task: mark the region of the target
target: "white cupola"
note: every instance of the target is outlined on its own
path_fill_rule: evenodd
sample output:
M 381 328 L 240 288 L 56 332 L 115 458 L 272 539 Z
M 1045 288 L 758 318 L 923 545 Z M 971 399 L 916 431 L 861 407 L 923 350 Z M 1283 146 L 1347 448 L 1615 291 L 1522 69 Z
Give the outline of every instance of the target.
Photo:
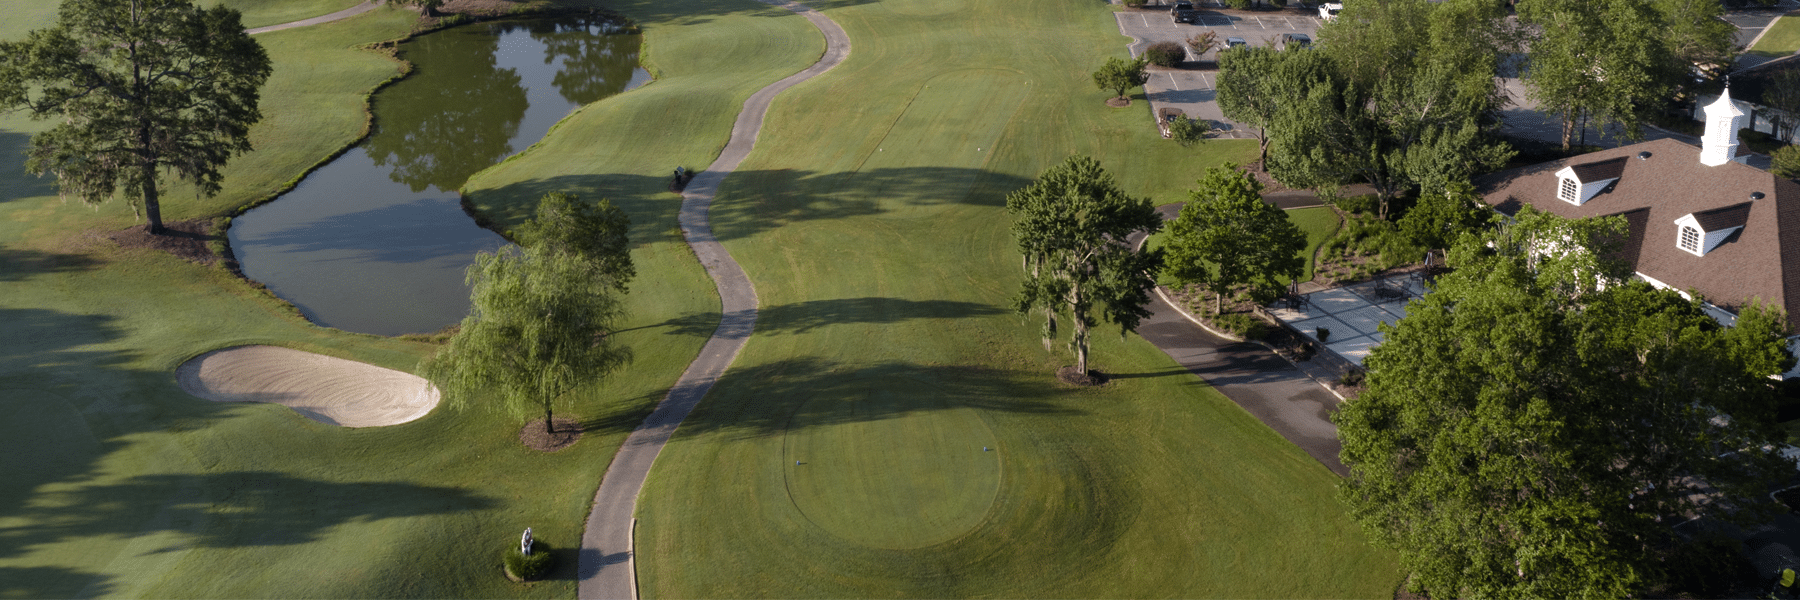
M 1718 166 L 1732 161 L 1736 156 L 1739 145 L 1738 132 L 1742 127 L 1742 120 L 1746 113 L 1739 109 L 1729 96 L 1729 88 L 1726 88 L 1715 102 L 1704 107 L 1705 119 L 1705 130 L 1702 140 L 1701 163 L 1707 166 Z

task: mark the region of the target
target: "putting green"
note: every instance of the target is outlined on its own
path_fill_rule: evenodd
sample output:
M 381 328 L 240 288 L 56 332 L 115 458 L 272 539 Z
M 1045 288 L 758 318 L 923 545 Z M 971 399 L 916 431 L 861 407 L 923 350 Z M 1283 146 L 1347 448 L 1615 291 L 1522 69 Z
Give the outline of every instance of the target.
M 906 208 L 932 204 L 960 202 L 967 198 L 1030 89 L 1030 80 L 1016 72 L 994 69 L 966 69 L 941 74 L 922 83 L 875 147 L 871 149 L 841 189 L 849 189 L 882 207 L 888 217 L 939 216 L 936 210 L 916 212 Z M 915 187 L 922 171 L 932 183 L 929 200 L 896 190 Z
M 811 400 L 799 411 L 832 415 L 837 422 L 788 430 L 784 442 L 787 490 L 795 506 L 814 524 L 836 536 L 864 546 L 896 550 L 930 546 L 957 538 L 980 524 L 994 501 L 1000 485 L 1000 455 L 996 438 L 978 414 L 933 385 L 912 380 L 888 377 L 861 382 L 861 394 Z

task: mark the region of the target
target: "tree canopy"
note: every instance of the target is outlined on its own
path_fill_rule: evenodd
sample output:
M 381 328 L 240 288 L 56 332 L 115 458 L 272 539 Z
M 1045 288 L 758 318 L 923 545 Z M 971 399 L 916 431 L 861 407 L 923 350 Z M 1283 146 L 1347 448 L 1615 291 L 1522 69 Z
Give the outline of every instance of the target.
M 599 380 L 630 363 L 631 349 L 617 345 L 611 337 L 624 313 L 622 297 L 624 283 L 607 273 L 634 273 L 622 231 L 629 224 L 623 214 L 609 215 L 604 206 L 592 213 L 621 220 L 598 219 L 603 240 L 593 244 L 560 233 L 583 219 L 572 195 L 552 194 L 541 201 L 536 219 L 522 227 L 524 251 L 505 249 L 493 254 L 481 253 L 468 271 L 473 307 L 454 337 L 426 364 L 425 374 L 455 405 L 466 406 L 480 396 L 494 398 L 496 407 L 524 417 L 541 409 L 546 433 L 554 432 L 553 409 L 563 395 L 583 384 Z M 600 248 L 605 252 L 593 255 L 583 248 Z M 607 235 L 612 225 L 620 226 L 616 236 Z
M 1652 3 L 1627 0 L 1576 1 L 1572 0 L 1533 1 L 1519 4 L 1519 18 L 1540 33 L 1529 41 L 1528 65 L 1523 78 L 1529 95 L 1546 111 L 1561 116 L 1563 149 L 1569 149 L 1577 131 L 1585 133 L 1586 125 L 1619 125 L 1632 140 L 1641 138 L 1641 115 L 1666 105 L 1677 83 L 1696 66 L 1693 60 L 1725 61 L 1733 42 L 1733 26 L 1717 21 L 1719 3 L 1694 2 L 1668 0 Z M 1702 10 L 1695 14 L 1669 14 L 1663 11 Z
M 1441 190 L 1423 193 L 1416 203 L 1396 223 L 1399 230 L 1426 249 L 1448 249 L 1465 233 L 1474 232 L 1489 222 L 1493 214 L 1482 202 L 1472 185 L 1465 182 L 1453 182 Z
M 1495 77 L 1504 15 L 1493 2 L 1463 0 L 1435 3 L 1422 0 L 1349 3 L 1338 19 L 1321 27 L 1319 58 L 1288 58 L 1283 61 L 1311 60 L 1321 62 L 1311 78 L 1281 83 L 1304 91 L 1297 100 L 1280 105 L 1273 122 L 1271 172 L 1291 186 L 1323 188 L 1365 180 L 1377 190 L 1382 218 L 1386 218 L 1390 201 L 1415 185 L 1434 189 L 1502 165 L 1512 154 L 1510 147 L 1492 136 L 1503 99 Z
M 1069 345 L 1076 355 L 1078 372 L 1087 374 L 1088 333 L 1098 318 L 1120 325 L 1122 334 L 1133 331 L 1143 317 L 1148 316 L 1149 292 L 1162 259 L 1160 251 L 1135 252 L 1126 242 L 1133 233 L 1153 233 L 1161 229 L 1162 219 L 1148 199 L 1127 196 L 1093 158 L 1074 155 L 1059 165 L 1046 169 L 1031 185 L 1008 194 L 1006 204 L 1027 277 L 1013 303 L 1020 314 L 1041 310 L 1046 320 L 1043 334 L 1046 348 L 1057 335 L 1059 316 L 1066 315 L 1075 328 Z
M 1435 597 L 1628 597 L 1664 576 L 1657 553 L 1675 542 L 1670 525 L 1696 512 L 1723 518 L 1753 518 L 1771 505 L 1765 483 L 1792 474 L 1793 465 L 1774 452 L 1772 376 L 1794 365 L 1785 348 L 1785 315 L 1757 304 L 1745 308 L 1735 328 L 1724 328 L 1679 293 L 1621 280 L 1591 240 L 1603 240 L 1622 226 L 1619 218 L 1570 224 L 1540 213 L 1480 236 L 1467 236 L 1450 254 L 1453 268 L 1396 325 L 1383 327 L 1386 340 L 1367 357 L 1367 389 L 1335 415 L 1351 476 L 1340 486 L 1340 498 L 1376 543 L 1398 550 L 1416 585 Z
M 1260 200 L 1261 184 L 1248 174 L 1237 171 L 1234 164 L 1209 169 L 1190 194 L 1190 199 L 1170 228 L 1165 258 L 1167 272 L 1182 282 L 1203 284 L 1216 295 L 1215 313 L 1222 312 L 1222 298 L 1240 285 L 1248 284 L 1257 289 L 1279 289 L 1284 281 L 1299 277 L 1306 263 L 1299 254 L 1306 246 L 1306 236 L 1281 210 Z
M 538 204 L 536 218 L 518 227 L 514 232 L 520 245 L 545 253 L 572 254 L 582 259 L 602 278 L 621 292 L 625 292 L 636 273 L 629 252 L 629 215 L 604 198 L 590 205 L 575 195 L 552 191 L 543 197 Z
M 63 195 L 98 203 L 121 191 L 134 210 L 141 207 L 151 233 L 164 233 L 159 196 L 160 177 L 167 170 L 211 196 L 220 190 L 221 170 L 231 157 L 251 150 L 248 129 L 260 119 L 259 90 L 273 69 L 262 47 L 244 32 L 238 11 L 223 7 L 199 9 L 187 0 L 65 0 L 53 27 L 30 32 L 23 41 L 0 42 L 0 107 L 23 108 L 36 120 L 56 118 L 61 122 L 32 138 L 26 169 L 35 174 L 55 173 Z

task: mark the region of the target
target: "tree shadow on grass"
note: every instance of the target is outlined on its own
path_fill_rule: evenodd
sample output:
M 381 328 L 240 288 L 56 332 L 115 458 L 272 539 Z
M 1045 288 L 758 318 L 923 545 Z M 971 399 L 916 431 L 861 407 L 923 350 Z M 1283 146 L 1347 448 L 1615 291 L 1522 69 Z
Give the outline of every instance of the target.
M 915 413 L 958 409 L 1052 416 L 1079 416 L 1087 413 L 1056 401 L 1078 391 L 1037 374 L 955 365 L 929 365 L 897 361 L 857 365 L 819 357 L 804 357 L 728 370 L 702 404 L 680 425 L 683 432 L 698 434 L 721 433 L 743 439 L 782 434 L 795 429 L 899 418 Z
M 82 538 L 127 538 L 166 533 L 179 534 L 176 543 L 147 551 L 151 554 L 201 548 L 233 548 L 303 544 L 316 541 L 338 525 L 407 517 L 455 513 L 492 507 L 493 501 L 460 489 L 393 482 L 341 483 L 309 480 L 272 472 L 229 472 L 199 475 L 142 475 L 113 484 L 70 485 L 37 494 L 34 502 L 7 512 L 19 524 L 0 531 L 0 558 L 21 556 L 45 545 Z M 53 571 L 0 567 L 0 590 L 19 597 L 66 597 L 117 588 L 103 576 L 59 567 Z
M 939 300 L 914 301 L 898 298 L 865 297 L 809 301 L 758 308 L 754 333 L 763 335 L 804 334 L 831 325 L 856 324 L 878 324 L 887 325 L 916 320 L 946 320 L 1003 314 L 1011 312 L 996 306 L 970 302 Z M 668 335 L 708 337 L 714 334 L 720 321 L 719 313 L 688 313 L 657 324 L 634 329 L 665 328 Z
M 102 471 L 110 455 L 140 449 L 144 436 L 196 431 L 247 407 L 181 398 L 169 372 L 139 372 L 131 366 L 139 357 L 128 351 L 106 348 L 126 335 L 126 327 L 113 316 L 76 314 L 44 309 L 0 309 L 0 394 L 0 518 L 0 597 L 65 597 L 121 593 L 122 582 L 105 573 L 86 571 L 79 557 L 38 566 L 13 566 L 51 556 L 68 556 L 66 543 L 119 544 L 148 535 L 175 533 L 176 544 L 150 551 L 301 544 L 318 540 L 337 525 L 419 515 L 442 514 L 486 508 L 493 502 L 464 490 L 391 482 L 340 483 L 310 480 L 275 472 L 227 472 L 192 475 L 154 474 L 115 478 Z
M 85 254 L 44 252 L 35 250 L 0 248 L 0 282 L 21 281 L 43 274 L 75 272 L 93 269 L 100 266 L 100 262 Z
M 724 197 L 712 205 L 707 215 L 716 240 L 742 239 L 796 223 L 888 215 L 901 208 L 960 205 L 1003 206 L 1005 194 L 1031 183 L 1028 179 L 981 169 L 938 167 L 909 167 L 823 174 L 804 170 L 738 170 L 729 175 L 724 182 Z M 606 198 L 633 216 L 632 240 L 644 233 L 663 233 L 674 222 L 682 200 L 667 192 L 674 164 L 669 174 L 650 175 L 628 174 L 566 175 L 516 183 L 475 194 L 468 199 L 485 218 L 509 228 L 531 217 L 537 199 L 550 192 L 576 193 L 589 201 Z M 640 232 L 640 227 L 656 227 L 653 232 Z

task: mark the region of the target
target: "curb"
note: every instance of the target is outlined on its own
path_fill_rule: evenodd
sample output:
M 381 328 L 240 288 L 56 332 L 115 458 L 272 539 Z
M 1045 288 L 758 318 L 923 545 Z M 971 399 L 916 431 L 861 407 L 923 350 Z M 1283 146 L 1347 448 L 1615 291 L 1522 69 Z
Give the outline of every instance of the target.
M 1164 286 L 1156 285 L 1155 290 L 1159 298 L 1177 311 L 1180 315 L 1209 333 L 1220 338 L 1238 342 L 1248 342 L 1257 344 L 1287 362 L 1330 394 L 1338 399 L 1340 403 L 1347 402 L 1348 398 L 1339 393 L 1325 382 L 1318 379 L 1292 359 L 1275 350 L 1272 346 L 1259 340 L 1249 340 L 1215 330 L 1194 315 L 1183 306 L 1170 298 Z M 1147 243 L 1149 236 L 1145 236 L 1137 243 L 1135 251 L 1141 251 L 1143 246 Z

